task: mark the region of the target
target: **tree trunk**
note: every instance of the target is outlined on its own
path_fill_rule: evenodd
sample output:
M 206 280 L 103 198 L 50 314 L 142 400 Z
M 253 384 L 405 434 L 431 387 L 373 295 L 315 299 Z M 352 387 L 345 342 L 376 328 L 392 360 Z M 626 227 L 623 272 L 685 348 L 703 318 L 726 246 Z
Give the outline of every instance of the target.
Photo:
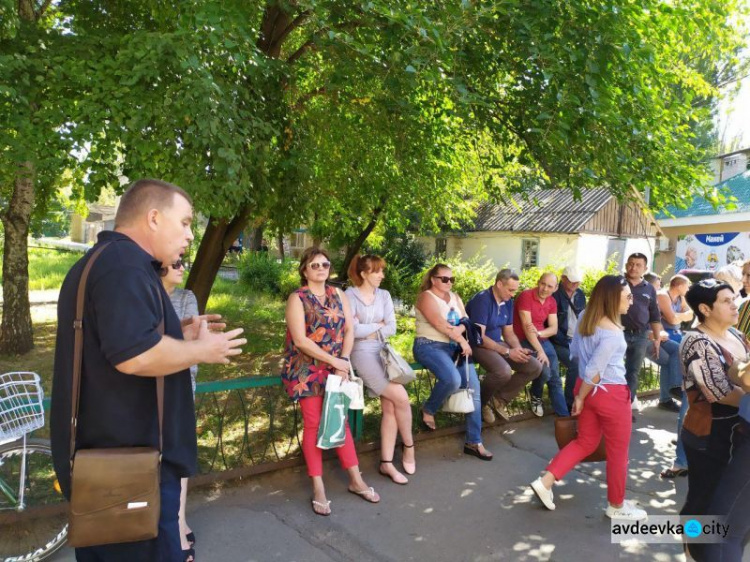
M 190 271 L 187 282 L 186 287 L 195 293 L 200 312 L 205 311 L 206 304 L 222 262 L 229 248 L 242 231 L 248 220 L 248 210 L 244 209 L 239 215 L 230 221 L 210 218 Z
M 16 179 L 9 207 L 2 217 L 5 234 L 3 260 L 3 300 L 2 323 L 0 330 L 0 353 L 9 354 L 24 354 L 33 348 L 33 331 L 30 310 L 28 260 L 28 238 L 30 221 L 35 199 L 34 186 L 34 167 L 29 161 L 21 165 Z
M 252 235 L 250 238 L 249 249 L 252 251 L 260 251 L 262 247 L 263 237 L 263 227 L 262 225 L 252 229 Z
M 349 266 L 351 262 L 375 227 L 382 208 L 375 209 L 375 211 L 371 220 L 365 228 L 352 243 L 347 245 L 347 250 L 341 268 L 338 273 L 339 279 L 346 279 Z
M 284 242 L 284 238 L 283 233 L 279 233 L 277 237 L 277 242 L 279 254 L 281 259 L 284 260 L 285 258 Z
M 224 257 L 233 242 L 247 225 L 249 217 L 249 209 L 244 208 L 230 220 L 210 219 L 185 286 L 195 293 L 200 311 L 204 311 L 212 287 Z M 292 30 L 302 23 L 302 19 L 293 20 L 289 13 L 275 3 L 269 3 L 265 9 L 260 29 L 260 33 L 256 44 L 261 52 L 274 59 L 279 59 L 284 41 Z M 276 93 L 283 98 L 283 88 Z

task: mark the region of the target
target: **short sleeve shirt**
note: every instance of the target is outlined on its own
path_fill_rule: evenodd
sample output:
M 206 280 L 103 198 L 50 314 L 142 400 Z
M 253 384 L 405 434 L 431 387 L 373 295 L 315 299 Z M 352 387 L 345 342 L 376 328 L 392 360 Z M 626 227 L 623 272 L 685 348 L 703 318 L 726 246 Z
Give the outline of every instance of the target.
M 644 331 L 649 328 L 649 324 L 661 322 L 661 315 L 658 307 L 656 291 L 652 285 L 643 279 L 640 284 L 630 286 L 633 297 L 633 302 L 627 313 L 621 317 L 622 323 L 626 330 L 637 331 Z
M 122 373 L 114 367 L 147 351 L 160 342 L 161 338 L 158 328 L 163 318 L 165 335 L 178 339 L 183 339 L 181 325 L 157 272 L 161 265 L 131 239 L 120 233 L 107 231 L 100 234 L 98 243 L 91 252 L 74 265 L 63 282 L 58 303 L 58 320 L 51 408 L 51 437 L 54 465 L 64 493 L 69 496 L 70 425 L 76 295 L 82 271 L 92 252 L 104 242 L 110 242 L 92 266 L 86 286 L 83 322 L 83 359 L 76 449 L 142 446 L 159 447 L 159 437 L 155 378 Z M 187 369 L 165 377 L 162 465 L 162 478 L 179 478 L 194 475 L 197 465 L 196 426 L 190 374 Z
M 485 334 L 491 339 L 496 342 L 502 341 L 502 328 L 513 323 L 513 303 L 512 299 L 498 303 L 490 287 L 474 295 L 466 305 L 467 314 L 472 321 L 485 327 Z
M 527 339 L 521 323 L 519 312 L 524 311 L 530 312 L 532 323 L 538 331 L 543 330 L 550 314 L 557 314 L 557 304 L 555 300 L 552 296 L 546 298 L 543 303 L 539 300 L 537 289 L 533 288 L 524 291 L 516 297 L 514 306 L 513 325 L 514 332 L 521 342 Z M 547 338 L 539 338 L 543 340 Z

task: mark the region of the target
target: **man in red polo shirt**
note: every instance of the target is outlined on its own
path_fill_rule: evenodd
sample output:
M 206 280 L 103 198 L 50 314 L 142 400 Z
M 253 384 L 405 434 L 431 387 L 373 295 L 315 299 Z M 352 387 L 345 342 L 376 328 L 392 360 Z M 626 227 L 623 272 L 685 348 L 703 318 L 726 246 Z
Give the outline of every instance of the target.
M 548 339 L 557 333 L 557 304 L 552 295 L 558 286 L 557 276 L 550 271 L 541 275 L 536 288 L 525 290 L 515 299 L 513 326 L 514 331 L 524 347 L 536 351 L 538 360 L 543 364 L 542 374 L 531 383 L 531 410 L 539 418 L 544 414 L 542 399 L 544 384 L 547 383 L 551 402 L 555 414 L 559 416 L 569 416 L 569 411 L 565 401 L 559 370 L 559 363 L 554 347 Z

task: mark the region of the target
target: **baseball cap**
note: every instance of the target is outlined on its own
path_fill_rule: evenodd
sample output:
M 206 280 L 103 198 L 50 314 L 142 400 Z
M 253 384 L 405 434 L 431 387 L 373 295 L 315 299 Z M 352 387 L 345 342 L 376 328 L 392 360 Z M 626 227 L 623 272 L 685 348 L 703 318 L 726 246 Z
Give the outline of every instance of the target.
M 578 283 L 582 281 L 582 278 L 578 271 L 576 267 L 572 266 L 566 266 L 562 272 L 562 276 L 564 276 L 572 283 Z

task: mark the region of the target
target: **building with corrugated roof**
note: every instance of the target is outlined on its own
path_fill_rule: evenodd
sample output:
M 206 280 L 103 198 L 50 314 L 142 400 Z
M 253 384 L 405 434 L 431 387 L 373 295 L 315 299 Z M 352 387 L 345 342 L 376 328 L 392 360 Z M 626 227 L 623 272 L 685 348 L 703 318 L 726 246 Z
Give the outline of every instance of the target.
M 477 254 L 492 261 L 499 268 L 508 266 L 518 269 L 534 267 L 574 265 L 581 269 L 604 267 L 608 259 L 615 258 L 621 266 L 630 253 L 639 252 L 646 254 L 650 262 L 654 252 L 655 240 L 660 232 L 655 220 L 641 199 L 635 195 L 633 201 L 620 201 L 605 188 L 581 190 L 581 199 L 576 199 L 572 191 L 560 189 L 538 189 L 528 198 L 518 195 L 511 197 L 507 204 L 484 204 L 478 210 L 476 219 L 458 232 L 443 233 L 437 236 L 420 238 L 426 250 L 451 257 L 460 253 L 466 258 Z

